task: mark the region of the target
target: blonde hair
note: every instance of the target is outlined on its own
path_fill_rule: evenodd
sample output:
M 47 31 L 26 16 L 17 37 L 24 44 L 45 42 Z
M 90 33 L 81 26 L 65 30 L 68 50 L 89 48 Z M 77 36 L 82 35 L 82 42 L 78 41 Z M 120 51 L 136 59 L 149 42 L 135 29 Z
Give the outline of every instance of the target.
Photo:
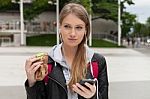
M 90 32 L 90 23 L 88 14 L 86 10 L 82 5 L 74 3 L 70 3 L 66 5 L 62 8 L 62 9 L 60 13 L 60 25 L 61 25 L 63 20 L 66 16 L 70 14 L 74 14 L 75 15 L 85 23 L 86 27 L 86 34 L 83 38 L 83 39 L 79 45 L 78 44 L 78 48 L 73 60 L 71 68 L 71 79 L 68 85 L 69 85 L 70 89 L 72 85 L 78 82 L 82 79 L 85 78 L 87 69 L 86 58 L 86 50 L 84 46 L 84 43 L 85 45 L 87 39 L 88 39 Z

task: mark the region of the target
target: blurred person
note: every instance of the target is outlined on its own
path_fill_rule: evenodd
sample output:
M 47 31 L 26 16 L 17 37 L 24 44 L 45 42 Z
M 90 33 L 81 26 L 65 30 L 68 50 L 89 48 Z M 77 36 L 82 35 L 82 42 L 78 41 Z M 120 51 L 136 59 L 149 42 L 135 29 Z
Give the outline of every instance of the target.
M 141 44 L 141 39 L 142 38 L 138 37 L 136 39 L 136 48 L 140 48 Z
M 48 80 L 47 84 L 45 84 L 44 79 L 38 82 L 35 78 L 35 74 L 38 69 L 41 65 L 43 63 L 36 60 L 40 60 L 35 56 L 30 57 L 26 60 L 25 67 L 27 78 L 25 85 L 27 97 L 27 99 L 88 99 L 108 99 L 108 80 L 106 62 L 104 56 L 100 55 L 100 54 L 93 51 L 86 45 L 86 42 L 89 36 L 90 32 L 90 25 L 89 16 L 87 12 L 83 6 L 79 4 L 73 3 L 69 3 L 63 7 L 60 13 L 60 18 L 59 22 L 60 28 L 60 32 L 61 44 L 54 46 L 48 54 L 49 58 L 48 62 L 50 59 L 54 62 L 52 70 L 48 75 Z M 91 67 L 91 63 L 97 61 L 98 65 L 98 70 L 97 83 L 95 84 L 85 83 L 85 86 L 82 86 L 79 82 L 80 80 L 85 79 L 93 79 L 93 72 Z
M 132 37 L 132 42 L 131 40 L 132 44 L 133 49 L 135 46 L 135 37 Z
M 127 37 L 127 41 L 129 47 L 130 44 L 130 37 Z

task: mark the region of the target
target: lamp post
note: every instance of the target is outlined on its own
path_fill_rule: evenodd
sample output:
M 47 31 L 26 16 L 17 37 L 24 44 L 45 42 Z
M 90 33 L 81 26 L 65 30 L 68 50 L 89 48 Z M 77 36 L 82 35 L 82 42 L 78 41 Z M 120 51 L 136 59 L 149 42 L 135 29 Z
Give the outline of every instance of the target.
M 92 10 L 91 0 L 89 0 L 90 2 L 90 13 L 89 17 L 90 21 L 90 29 L 89 42 L 89 46 L 92 46 L 92 21 L 91 8 Z
M 16 43 L 19 43 L 19 45 L 23 46 L 26 45 L 26 35 L 24 34 L 23 0 L 17 1 L 16 0 L 13 0 L 11 1 L 12 3 L 18 3 L 20 7 L 19 7 L 19 10 L 20 10 L 20 34 L 19 34 L 19 37 L 20 37 L 20 42 L 18 42 L 18 40 L 16 40 L 16 38 L 14 38 L 15 40 L 17 41 Z M 25 1 L 31 3 L 31 1 Z M 16 36 L 18 38 L 18 36 Z M 15 34 L 18 35 L 18 34 Z M 18 24 L 19 24 L 19 23 Z M 15 42 L 15 41 L 14 41 Z
M 56 0 L 56 4 L 55 2 L 56 8 L 56 33 L 57 37 L 56 35 L 57 42 L 57 46 L 58 45 L 60 40 L 59 39 L 59 0 Z M 52 1 L 48 1 L 49 4 L 52 4 Z
M 25 41 L 24 32 L 24 24 L 23 11 L 23 0 L 20 0 L 20 16 L 21 28 L 21 45 L 25 45 Z
M 118 0 L 118 46 L 121 46 L 121 0 Z
M 56 3 L 56 15 L 57 21 L 56 25 L 57 23 L 57 29 L 56 27 L 57 33 L 57 46 L 59 43 L 59 31 L 60 33 L 59 28 L 59 0 L 57 0 Z

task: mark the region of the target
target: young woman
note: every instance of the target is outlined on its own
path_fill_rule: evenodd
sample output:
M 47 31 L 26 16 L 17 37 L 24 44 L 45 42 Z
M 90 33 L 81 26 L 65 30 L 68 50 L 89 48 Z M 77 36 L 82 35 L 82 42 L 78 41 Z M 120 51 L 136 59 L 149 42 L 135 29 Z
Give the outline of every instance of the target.
M 90 25 L 88 13 L 82 5 L 73 3 L 68 3 L 70 4 L 65 5 L 61 11 L 60 14 L 60 36 L 62 43 L 59 45 L 54 46 L 48 55 L 51 57 L 51 62 L 49 59 L 49 63 L 52 63 L 53 65 L 52 71 L 48 74 L 48 82 L 49 83 L 45 84 L 44 80 L 40 81 L 36 81 L 35 77 L 35 73 L 42 63 L 43 62 L 35 62 L 39 59 L 34 56 L 27 59 L 25 67 L 27 76 L 27 80 L 25 83 L 26 90 L 28 99 L 88 99 L 108 99 L 108 85 L 107 70 L 105 58 L 101 55 L 92 51 L 86 46 L 86 42 L 89 36 L 90 32 Z M 80 83 L 79 85 L 80 80 L 87 78 L 93 79 L 92 71 L 90 67 L 90 63 L 96 61 L 98 64 L 98 71 L 97 84 L 92 85 L 92 84 L 87 83 L 86 82 L 84 87 Z

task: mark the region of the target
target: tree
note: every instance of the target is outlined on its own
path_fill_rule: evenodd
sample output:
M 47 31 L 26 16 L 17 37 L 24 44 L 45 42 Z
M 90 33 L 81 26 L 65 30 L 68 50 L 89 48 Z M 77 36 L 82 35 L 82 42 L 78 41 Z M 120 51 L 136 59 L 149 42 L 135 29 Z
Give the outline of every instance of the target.
M 150 17 L 149 17 L 146 22 L 146 24 L 143 24 L 139 22 L 136 22 L 134 25 L 134 33 L 131 35 L 138 36 L 144 36 L 142 37 L 150 36 Z
M 11 0 L 0 0 L 0 11 L 3 11 L 8 9 L 12 7 L 12 3 Z
M 149 16 L 146 22 L 146 25 L 148 29 L 148 36 L 150 36 L 150 18 Z
M 128 35 L 129 35 L 129 33 L 131 29 L 132 27 L 133 29 L 134 24 L 136 21 L 136 15 L 132 14 L 131 14 L 128 12 L 124 12 L 122 16 L 122 27 L 121 25 L 122 31 L 122 36 L 125 37 Z
M 60 9 L 62 9 L 62 8 L 66 3 L 71 2 L 75 2 L 83 5 L 88 12 L 91 13 L 92 11 L 91 12 L 91 7 L 92 5 L 91 0 L 60 0 L 59 4 L 60 3 L 59 7 L 60 5 Z
M 97 16 L 92 18 L 93 20 L 98 18 L 111 19 L 115 21 L 117 21 L 117 8 L 118 10 L 117 0 L 60 0 L 60 9 L 62 9 L 62 8 L 66 3 L 71 2 L 76 2 L 81 4 L 86 8 L 88 12 L 93 14 L 93 16 Z
M 131 35 L 138 36 L 143 36 L 143 37 L 148 35 L 148 29 L 146 25 L 147 24 L 143 24 L 139 22 L 136 22 L 134 25 L 134 33 Z
M 49 0 L 33 0 L 31 6 L 24 8 L 24 16 L 25 20 L 31 21 L 32 20 L 36 17 L 41 13 L 50 8 L 55 9 L 55 7 L 54 2 L 56 1 L 52 0 L 51 0 L 52 2 L 51 7 L 49 6 L 48 1 L 51 1 Z
M 133 29 L 134 24 L 136 21 L 136 15 L 130 13 L 124 10 L 126 9 L 125 4 L 132 5 L 135 3 L 131 0 L 124 0 L 122 1 L 121 2 L 121 15 L 122 27 L 121 25 L 122 31 L 122 37 L 126 37 L 129 33 L 131 29 L 132 27 Z
M 121 13 L 125 12 L 122 10 L 126 9 L 125 4 L 132 5 L 135 3 L 131 0 L 125 0 L 121 1 Z
M 55 0 L 32 0 L 32 2 L 30 6 L 26 7 L 24 7 L 24 16 L 25 20 L 31 21 L 32 20 L 36 17 L 41 13 L 46 10 L 50 9 L 55 10 L 55 5 L 53 4 L 57 1 Z M 15 3 L 12 3 L 12 0 L 0 0 L 0 11 L 11 10 L 9 9 L 13 8 L 13 4 Z M 51 1 L 52 2 L 51 6 L 49 6 L 48 1 Z M 16 0 L 14 1 L 18 2 L 21 0 Z M 19 12 L 19 7 L 18 10 Z
M 107 19 L 115 20 L 113 21 L 117 22 L 118 12 L 117 14 L 118 9 L 118 5 L 117 0 L 92 0 L 93 6 L 92 8 L 93 12 L 94 15 L 92 16 L 99 16 L 94 19 L 100 18 Z

